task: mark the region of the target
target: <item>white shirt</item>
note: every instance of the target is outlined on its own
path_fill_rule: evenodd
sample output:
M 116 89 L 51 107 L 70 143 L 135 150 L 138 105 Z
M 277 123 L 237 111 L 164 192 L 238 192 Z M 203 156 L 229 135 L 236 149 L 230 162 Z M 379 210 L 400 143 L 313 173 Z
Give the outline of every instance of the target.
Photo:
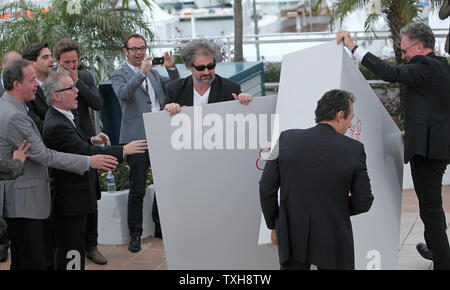
M 353 54 L 357 61 L 361 62 L 364 57 L 368 52 L 368 51 L 363 48 L 359 46 L 358 46 L 355 51 L 354 54 Z
M 195 89 L 194 87 L 193 90 L 193 105 L 196 106 L 206 104 L 208 103 L 208 101 L 210 93 L 210 88 L 205 92 L 203 96 L 198 93 Z
M 151 110 L 152 112 L 159 111 L 160 109 L 160 105 L 158 101 L 156 99 L 156 95 L 153 87 L 152 86 L 150 81 L 147 76 L 146 76 L 141 72 L 139 68 L 133 66 L 127 62 L 128 66 L 136 73 L 138 73 L 138 72 L 145 77 L 144 81 L 142 82 L 141 86 L 147 93 L 151 101 Z
M 70 110 L 68 111 L 63 110 L 58 108 L 54 106 L 51 106 L 59 112 L 63 114 L 65 116 L 72 122 L 75 127 L 76 127 L 75 123 L 74 122 L 74 116 L 73 114 Z

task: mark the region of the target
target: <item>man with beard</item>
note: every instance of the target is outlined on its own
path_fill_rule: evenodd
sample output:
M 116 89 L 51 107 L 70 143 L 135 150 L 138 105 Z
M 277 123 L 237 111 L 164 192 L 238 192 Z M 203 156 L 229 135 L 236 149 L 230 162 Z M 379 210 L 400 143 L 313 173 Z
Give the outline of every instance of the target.
M 41 133 L 42 131 L 42 127 L 48 107 L 44 93 L 41 87 L 42 83 L 45 82 L 49 74 L 49 73 L 53 71 L 54 63 L 49 47 L 47 42 L 30 43 L 23 49 L 22 54 L 22 58 L 32 62 L 34 70 L 36 74 L 36 79 L 39 85 L 38 85 L 36 93 L 36 98 L 32 100 L 26 104 L 29 109 L 28 114 L 33 120 Z
M 194 106 L 212 103 L 235 100 L 239 100 L 241 104 L 247 105 L 252 99 L 252 95 L 245 93 L 241 93 L 240 85 L 230 80 L 224 78 L 215 73 L 215 65 L 222 60 L 220 49 L 217 45 L 206 40 L 200 39 L 191 41 L 184 47 L 180 53 L 183 60 L 186 66 L 193 74 L 189 77 L 175 81 L 169 84 L 164 109 L 168 111 L 172 116 L 180 111 L 181 107 L 186 106 Z

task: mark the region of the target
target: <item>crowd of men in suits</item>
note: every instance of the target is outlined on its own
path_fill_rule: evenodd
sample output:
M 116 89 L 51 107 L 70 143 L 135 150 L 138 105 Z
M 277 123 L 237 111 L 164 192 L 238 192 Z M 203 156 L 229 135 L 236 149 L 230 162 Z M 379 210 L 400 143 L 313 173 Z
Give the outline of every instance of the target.
M 122 112 L 119 146 L 110 146 L 108 135 L 95 133 L 88 109 L 99 110 L 103 104 L 91 74 L 78 70 L 79 48 L 75 40 L 61 39 L 53 49 L 58 68 L 55 73 L 52 55 L 46 43 L 34 43 L 25 47 L 21 55 L 15 52 L 5 52 L 2 61 L 2 87 L 5 91 L 0 99 L 0 160 L 19 159 L 8 163 L 7 178 L 16 180 L 2 182 L 0 189 L 2 214 L 7 223 L 11 249 L 11 269 L 66 269 L 71 257 L 68 253 L 74 250 L 81 256 L 79 269 L 85 269 L 85 256 L 100 264 L 106 263 L 106 258 L 97 250 L 97 200 L 100 196 L 96 169 L 111 170 L 125 157 L 130 169 L 130 189 L 128 201 L 129 252 L 140 252 L 143 218 L 143 201 L 150 162 L 145 137 L 142 113 L 166 110 L 172 116 L 182 111 L 184 107 L 235 100 L 247 106 L 254 97 L 241 91 L 240 85 L 215 73 L 216 64 L 221 60 L 219 46 L 206 40 L 192 40 L 181 51 L 182 59 L 192 75 L 181 79 L 171 53 L 163 53 L 164 64 L 169 77 L 161 76 L 154 68 L 145 38 L 136 33 L 124 40 L 123 51 L 128 60 L 111 74 L 111 82 Z M 308 269 L 312 263 L 322 269 L 354 269 L 353 239 L 350 216 L 368 211 L 373 201 L 363 144 L 344 135 L 351 125 L 355 95 L 341 90 L 331 90 L 322 96 L 315 111 L 317 126 L 303 130 L 287 130 L 280 135 L 278 158 L 267 162 L 260 183 L 260 200 L 267 227 L 272 230 L 272 243 L 278 245 L 281 269 Z M 408 63 L 402 66 L 389 65 L 356 45 L 346 31 L 337 32 L 337 43 L 342 42 L 362 64 L 385 80 L 404 84 L 406 121 L 405 140 L 405 162 L 410 162 L 414 184 L 419 201 L 420 215 L 425 225 L 425 243 L 417 246 L 422 257 L 433 260 L 435 269 L 450 269 L 450 252 L 441 195 L 442 176 L 450 159 L 450 67 L 446 59 L 434 54 L 434 35 L 429 27 L 421 23 L 410 23 L 402 29 L 401 54 Z M 155 236 L 162 237 L 155 194 L 153 217 L 156 227 Z M 317 162 L 317 155 L 327 162 Z M 48 166 L 51 180 L 48 184 Z

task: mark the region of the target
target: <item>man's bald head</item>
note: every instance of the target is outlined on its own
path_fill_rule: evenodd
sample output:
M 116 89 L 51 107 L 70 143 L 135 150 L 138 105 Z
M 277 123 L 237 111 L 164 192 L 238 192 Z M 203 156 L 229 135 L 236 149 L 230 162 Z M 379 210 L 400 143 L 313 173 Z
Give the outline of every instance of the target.
M 17 59 L 21 59 L 22 57 L 20 53 L 16 51 L 12 50 L 5 52 L 2 57 L 1 67 L 4 68 L 9 62 L 14 60 Z

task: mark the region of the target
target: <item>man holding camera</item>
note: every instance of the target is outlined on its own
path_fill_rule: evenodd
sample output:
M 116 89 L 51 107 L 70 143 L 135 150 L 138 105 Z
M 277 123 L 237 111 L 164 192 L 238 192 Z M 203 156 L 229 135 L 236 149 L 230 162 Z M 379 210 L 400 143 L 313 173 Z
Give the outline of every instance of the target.
M 147 45 L 144 37 L 138 34 L 131 34 L 124 42 L 123 52 L 127 57 L 127 62 L 111 74 L 112 86 L 121 106 L 122 116 L 119 143 L 125 144 L 135 140 L 145 139 L 145 129 L 142 114 L 162 110 L 166 92 L 166 84 L 171 80 L 175 80 L 181 78 L 174 64 L 174 59 L 171 53 L 164 53 L 163 59 L 170 78 L 161 76 L 157 71 L 151 69 L 155 66 L 154 57 L 146 55 Z M 128 249 L 132 252 L 137 252 L 141 250 L 140 239 L 143 230 L 142 226 L 143 222 L 143 199 L 145 195 L 147 173 L 150 163 L 147 150 L 144 154 L 136 154 L 127 158 L 127 162 L 130 167 L 130 189 L 128 203 L 128 225 L 131 238 Z M 153 209 L 153 219 L 156 225 L 155 236 L 161 238 L 161 233 L 155 198 Z

